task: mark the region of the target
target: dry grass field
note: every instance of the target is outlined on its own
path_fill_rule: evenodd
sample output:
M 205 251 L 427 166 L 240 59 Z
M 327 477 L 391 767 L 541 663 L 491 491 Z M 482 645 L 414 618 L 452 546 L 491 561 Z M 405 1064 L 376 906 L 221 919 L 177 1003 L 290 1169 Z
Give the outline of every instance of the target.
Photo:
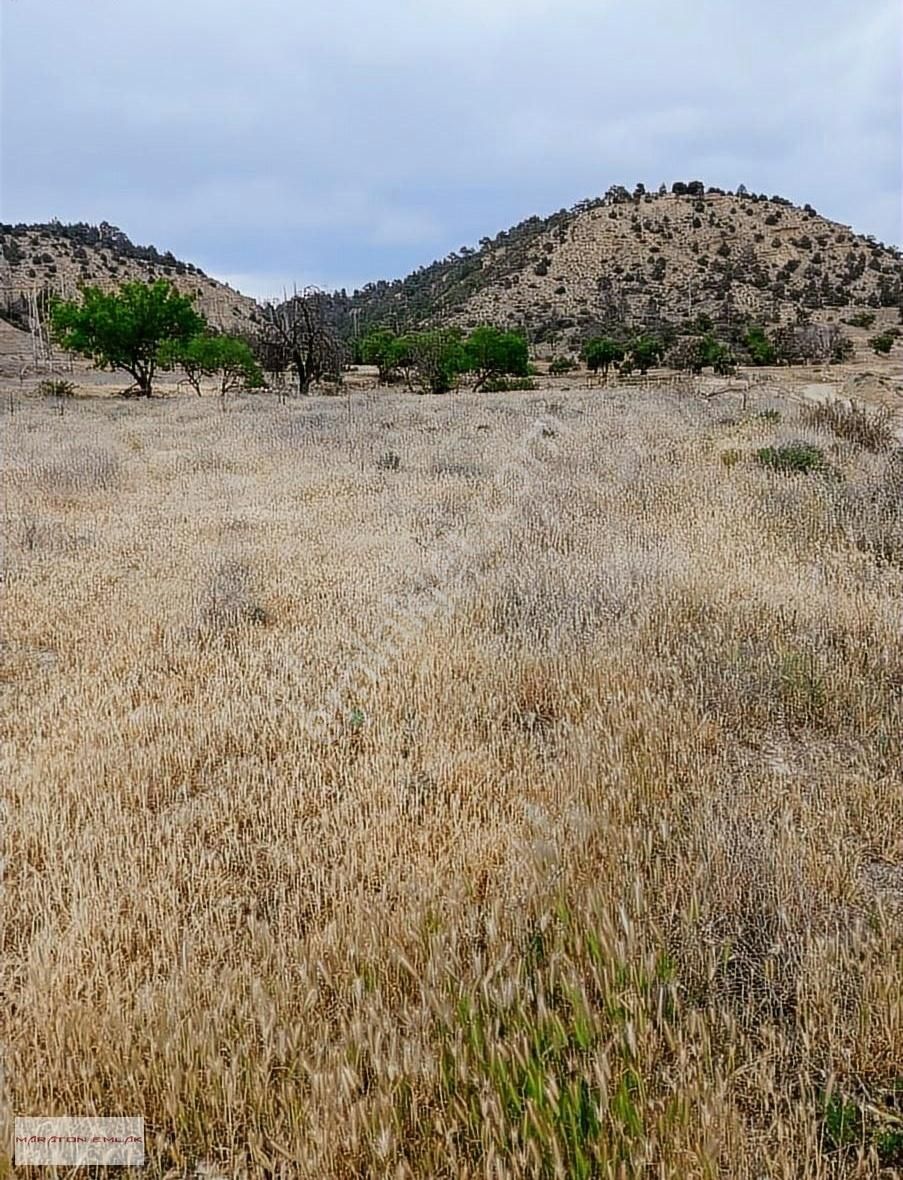
M 386 390 L 298 400 L 174 397 L 135 404 L 95 394 L 58 408 L 24 397 L 2 415 L 3 620 L 0 653 L 5 928 L 2 979 L 4 1151 L 14 1114 L 143 1114 L 149 1134 L 147 1175 L 311 1178 L 649 1178 L 747 1180 L 891 1176 L 903 1170 L 903 467 L 896 444 L 760 391 L 748 402 L 686 390 L 580 389 L 426 398 Z M 759 466 L 752 453 L 794 438 L 819 444 L 831 463 L 826 473 L 791 474 Z

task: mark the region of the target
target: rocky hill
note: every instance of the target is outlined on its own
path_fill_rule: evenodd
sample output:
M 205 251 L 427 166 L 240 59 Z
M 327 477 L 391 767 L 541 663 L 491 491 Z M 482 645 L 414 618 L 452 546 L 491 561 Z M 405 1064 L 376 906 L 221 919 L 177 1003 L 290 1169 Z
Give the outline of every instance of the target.
M 542 218 L 536 216 L 395 281 L 371 284 L 351 296 L 335 294 L 329 312 L 346 338 L 362 334 L 369 326 L 386 324 L 399 330 L 436 324 L 472 327 L 484 321 L 525 330 L 534 345 L 567 346 L 606 328 L 681 325 L 706 317 L 729 338 L 737 325 L 754 321 L 769 325 L 808 316 L 815 320 L 841 319 L 849 309 L 895 309 L 903 305 L 903 253 L 778 196 L 707 188 L 697 180 L 654 193 L 614 186 L 604 195 Z M 197 297 L 198 307 L 214 326 L 233 332 L 252 331 L 260 311 L 255 301 L 154 246 L 138 246 L 112 224 L 56 223 L 0 226 L 0 319 L 19 328 L 29 328 L 29 299 L 44 292 L 72 296 L 82 282 L 110 288 L 128 280 L 164 277 Z
M 183 292 L 197 295 L 197 307 L 215 327 L 234 332 L 249 330 L 257 315 L 256 301 L 205 275 L 199 268 L 175 258 L 170 252 L 161 253 L 153 246 L 136 246 L 120 229 L 105 222 L 98 226 L 53 222 L 45 224 L 19 225 L 0 224 L 0 318 L 22 329 L 29 326 L 29 296 L 51 293 L 67 297 L 74 296 L 80 283 L 110 288 L 127 281 L 167 278 Z
M 801 309 L 817 318 L 830 318 L 830 309 L 897 307 L 903 303 L 903 254 L 818 214 L 811 206 L 797 207 L 782 197 L 704 188 L 698 181 L 654 194 L 615 187 L 604 196 L 543 218 L 535 217 L 397 281 L 372 284 L 347 299 L 343 315 L 359 329 L 378 322 L 401 328 L 439 322 L 467 327 L 483 322 L 527 329 L 533 343 L 579 338 L 609 324 L 655 325 L 662 322 L 681 323 L 703 314 L 722 324 L 751 319 L 771 324 L 797 317 Z

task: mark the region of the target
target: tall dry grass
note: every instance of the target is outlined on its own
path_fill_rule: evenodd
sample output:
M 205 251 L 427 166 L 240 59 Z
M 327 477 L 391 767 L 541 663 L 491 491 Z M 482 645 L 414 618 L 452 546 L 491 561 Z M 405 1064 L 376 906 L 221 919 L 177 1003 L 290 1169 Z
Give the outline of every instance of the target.
M 903 801 L 901 797 L 901 503 L 886 492 L 897 460 L 834 444 L 818 423 L 779 422 L 677 393 L 557 391 L 554 413 L 534 394 L 425 399 L 392 393 L 282 405 L 246 399 L 224 413 L 194 398 L 127 408 L 82 401 L 62 419 L 38 404 L 3 420 L 4 618 L 0 673 L 5 849 L 3 995 L 4 1144 L 13 1114 L 143 1114 L 149 1130 L 148 1174 L 241 1176 L 782 1178 L 890 1175 L 903 1164 Z M 843 478 L 777 474 L 745 460 L 759 447 L 802 436 L 829 450 Z M 326 701 L 333 718 L 322 740 L 308 722 Z

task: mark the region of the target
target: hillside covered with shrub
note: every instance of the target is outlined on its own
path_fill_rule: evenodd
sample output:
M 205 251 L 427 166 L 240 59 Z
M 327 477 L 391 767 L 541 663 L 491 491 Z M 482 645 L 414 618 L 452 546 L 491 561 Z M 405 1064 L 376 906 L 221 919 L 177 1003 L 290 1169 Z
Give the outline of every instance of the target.
M 0 318 L 20 328 L 28 328 L 28 295 L 33 291 L 45 302 L 50 295 L 73 296 L 79 286 L 87 283 L 109 291 L 129 281 L 153 282 L 158 279 L 169 279 L 183 294 L 195 294 L 199 310 L 222 330 L 246 331 L 256 318 L 257 302 L 207 275 L 194 264 L 177 259 L 171 252 L 134 244 L 122 230 L 104 221 L 99 224 L 53 222 L 36 224 L 0 224 Z
M 615 185 L 601 198 L 585 201 L 544 218 L 535 216 L 393 282 L 378 282 L 338 301 L 347 327 L 385 324 L 400 330 L 428 323 L 469 327 L 485 322 L 526 330 L 534 343 L 574 341 L 619 324 L 655 328 L 704 316 L 723 329 L 744 321 L 779 324 L 802 316 L 825 320 L 839 308 L 898 308 L 903 300 L 903 254 L 783 197 L 708 188 L 699 181 L 673 184 L 671 191 L 648 192 L 639 184 L 633 192 Z

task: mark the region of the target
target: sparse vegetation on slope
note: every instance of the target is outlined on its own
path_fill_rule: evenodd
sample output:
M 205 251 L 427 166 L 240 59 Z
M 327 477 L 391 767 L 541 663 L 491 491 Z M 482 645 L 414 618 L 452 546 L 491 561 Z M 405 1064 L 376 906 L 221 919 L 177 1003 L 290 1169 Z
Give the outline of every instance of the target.
M 96 227 L 85 223 L 67 224 L 55 221 L 43 224 L 0 224 L 0 317 L 21 328 L 29 327 L 28 296 L 34 291 L 42 305 L 49 305 L 53 298 L 74 298 L 80 286 L 94 286 L 108 292 L 128 282 L 170 281 L 180 293 L 195 296 L 199 309 L 218 330 L 230 333 L 246 333 L 258 319 L 256 302 L 210 277 L 193 264 L 179 260 L 170 251 L 160 252 L 155 247 L 135 245 L 120 229 L 105 222 Z
M 703 313 L 725 343 L 737 343 L 744 324 L 788 321 L 801 309 L 814 313 L 853 306 L 898 307 L 903 303 L 903 259 L 898 251 L 857 235 L 848 228 L 777 196 L 707 190 L 699 181 L 674 184 L 672 193 L 649 194 L 639 186 L 632 194 L 616 185 L 603 198 L 588 200 L 546 218 L 532 217 L 493 238 L 482 238 L 478 249 L 464 248 L 400 281 L 377 283 L 337 300 L 338 313 L 366 326 L 389 324 L 398 332 L 428 324 L 455 324 L 467 329 L 486 321 L 527 331 L 532 342 L 578 341 L 622 326 L 659 333 L 665 323 L 677 327 Z

